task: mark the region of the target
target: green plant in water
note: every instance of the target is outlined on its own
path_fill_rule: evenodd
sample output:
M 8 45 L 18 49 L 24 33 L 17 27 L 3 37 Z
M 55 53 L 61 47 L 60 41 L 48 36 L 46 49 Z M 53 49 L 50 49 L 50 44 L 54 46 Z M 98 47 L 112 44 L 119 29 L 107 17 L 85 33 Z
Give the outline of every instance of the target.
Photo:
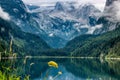
M 24 80 L 30 80 L 30 75 L 29 75 L 25 77 Z
M 0 70 L 0 80 L 20 80 L 20 76 L 16 77 L 18 76 L 12 75 L 8 75 L 4 73 L 3 74 Z
M 32 58 L 32 56 L 26 56 L 23 62 L 23 64 L 26 64 L 28 58 Z
M 31 63 L 29 67 L 29 74 L 32 66 L 32 65 L 36 64 L 35 63 Z

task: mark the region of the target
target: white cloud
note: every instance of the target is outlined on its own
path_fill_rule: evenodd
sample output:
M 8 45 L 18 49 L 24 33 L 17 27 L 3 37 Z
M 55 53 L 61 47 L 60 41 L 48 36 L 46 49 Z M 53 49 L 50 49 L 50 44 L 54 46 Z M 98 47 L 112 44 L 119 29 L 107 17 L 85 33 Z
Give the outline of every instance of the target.
M 103 11 L 106 1 L 107 0 L 76 0 L 81 4 L 86 3 L 90 3 L 94 5 L 101 10 L 102 9 Z
M 88 30 L 87 34 L 93 34 L 96 29 L 98 29 L 102 28 L 103 25 L 101 24 L 99 25 L 97 25 L 93 27 L 89 27 Z
M 84 25 L 79 27 L 82 28 L 87 28 L 88 30 L 89 31 L 85 34 L 93 34 L 96 29 L 99 29 L 103 27 L 103 25 L 101 23 L 100 25 L 92 26 L 92 27 L 88 25 Z
M 120 1 L 115 1 L 114 4 L 116 6 L 114 6 L 116 9 L 116 16 L 115 14 L 116 20 L 120 22 Z
M 0 18 L 4 19 L 5 20 L 10 20 L 10 17 L 8 13 L 4 12 L 4 11 L 0 6 Z
M 55 2 L 60 1 L 65 1 L 63 2 L 67 1 L 71 2 L 70 1 L 76 2 L 80 4 L 88 3 L 92 3 L 94 5 L 99 9 L 102 11 L 103 11 L 105 4 L 106 0 L 22 0 L 26 3 L 29 4 L 40 5 L 38 6 L 43 5 L 54 5 Z
M 120 1 L 114 1 L 114 3 L 112 5 L 108 6 L 105 8 L 105 13 L 104 11 L 103 16 L 106 16 L 108 20 L 112 21 L 113 22 L 120 22 Z
M 75 0 L 22 0 L 26 3 L 36 3 L 40 2 L 38 3 L 43 2 L 47 2 L 47 3 L 60 1 L 77 1 Z

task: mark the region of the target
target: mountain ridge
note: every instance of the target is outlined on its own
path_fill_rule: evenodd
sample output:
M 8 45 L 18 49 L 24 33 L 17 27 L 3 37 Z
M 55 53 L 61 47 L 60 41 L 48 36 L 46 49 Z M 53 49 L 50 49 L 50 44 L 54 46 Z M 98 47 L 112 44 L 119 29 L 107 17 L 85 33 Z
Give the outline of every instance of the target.
M 5 45 L 4 45 L 7 51 L 8 49 L 9 51 L 9 46 L 10 46 L 9 44 L 12 39 L 13 43 L 13 47 L 12 45 L 13 51 L 13 52 L 17 53 L 19 56 L 32 55 L 36 54 L 35 53 L 37 54 L 44 49 L 50 49 L 50 47 L 45 43 L 47 42 L 45 42 L 39 37 L 33 34 L 23 32 L 19 27 L 12 22 L 10 21 L 6 21 L 0 18 L 0 37 L 1 39 L 0 44 L 1 42 L 1 41 L 7 44 Z
M 103 25 L 101 29 L 99 29 L 96 31 L 99 35 L 98 36 L 95 32 L 96 36 L 95 38 L 93 35 L 92 35 L 90 39 L 88 39 L 81 41 L 82 40 L 79 40 L 83 38 L 80 36 L 74 39 L 68 43 L 70 45 L 66 45 L 66 49 L 67 47 L 68 49 L 70 48 L 72 49 L 72 53 L 70 50 L 71 56 L 84 56 L 89 57 L 87 56 L 94 57 L 105 57 L 105 58 L 109 57 L 107 58 L 112 57 L 118 57 L 120 56 L 119 52 L 120 48 L 119 44 L 120 42 L 120 23 L 119 19 L 116 23 L 116 20 L 114 21 L 115 18 L 111 21 L 109 17 L 111 17 L 112 19 L 113 15 L 111 15 L 107 14 L 106 16 L 102 16 L 98 19 L 97 24 L 101 24 Z M 105 11 L 103 13 L 109 11 L 109 12 L 114 11 L 114 9 L 117 10 L 115 9 L 117 1 L 118 1 L 120 0 L 116 0 L 110 1 L 112 0 L 107 0 L 105 8 L 107 7 L 109 8 L 105 9 Z M 78 46 L 74 48 L 73 46 L 73 48 L 70 46 L 74 45 Z M 111 8 L 112 6 L 113 8 L 112 10 Z M 109 5 L 111 7 L 108 7 Z M 87 36 L 89 36 L 88 34 Z M 84 35 L 83 37 L 85 37 Z M 75 43 L 72 43 L 73 42 Z

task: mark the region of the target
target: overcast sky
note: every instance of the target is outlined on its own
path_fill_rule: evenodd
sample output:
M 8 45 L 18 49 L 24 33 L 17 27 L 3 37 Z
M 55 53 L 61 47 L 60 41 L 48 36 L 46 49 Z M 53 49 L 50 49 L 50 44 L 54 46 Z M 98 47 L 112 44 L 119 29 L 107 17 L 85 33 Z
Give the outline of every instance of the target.
M 23 0 L 24 2 L 28 4 L 41 5 L 41 6 L 54 5 L 52 4 L 58 1 L 65 1 L 63 2 L 68 1 L 70 2 L 71 1 L 79 2 L 79 4 L 87 3 L 91 3 L 95 5 L 96 7 L 102 10 L 104 9 L 104 7 L 106 0 Z

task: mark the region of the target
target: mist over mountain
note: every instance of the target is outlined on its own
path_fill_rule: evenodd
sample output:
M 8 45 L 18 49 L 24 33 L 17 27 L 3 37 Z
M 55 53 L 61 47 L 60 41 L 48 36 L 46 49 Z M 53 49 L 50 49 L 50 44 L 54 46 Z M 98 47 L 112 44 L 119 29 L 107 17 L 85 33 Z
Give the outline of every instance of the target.
M 7 1 L 1 1 L 0 3 L 2 8 L 9 14 L 12 19 L 11 20 L 15 22 L 22 30 L 22 31 L 31 33 L 39 36 L 44 40 L 52 47 L 57 48 L 64 47 L 66 43 L 67 42 L 77 36 L 83 34 L 91 34 L 97 29 L 101 27 L 95 26 L 96 24 L 97 19 L 99 18 L 99 13 L 100 15 L 101 11 L 91 4 L 88 4 L 80 5 L 77 9 L 73 2 L 58 2 L 54 5 L 56 6 L 48 7 L 50 6 L 44 8 L 42 7 L 38 7 L 30 5 L 29 6 L 25 4 L 20 0 L 21 1 L 13 0 L 9 0 Z M 9 4 L 8 5 L 4 5 L 7 4 Z M 9 7 L 7 6 L 9 5 Z
M 115 0 L 111 1 L 112 0 L 107 0 L 104 12 L 103 11 L 103 16 L 102 16 L 98 19 L 97 24 L 102 24 L 102 27 L 99 29 L 95 31 L 95 32 L 100 35 L 83 35 L 75 38 L 69 42 L 67 44 L 65 48 L 66 50 L 70 51 L 72 56 L 91 56 L 102 57 L 100 56 L 105 57 L 119 57 L 120 55 L 119 53 L 120 49 L 119 42 L 120 44 L 120 20 L 118 19 L 120 16 L 114 17 L 117 16 L 112 14 L 118 14 L 119 12 L 119 8 L 118 10 L 117 4 L 119 4 L 120 3 L 119 0 Z
M 36 19 L 37 22 L 39 22 L 40 27 L 44 32 L 45 30 L 45 33 L 51 37 L 57 36 L 58 37 L 62 39 L 63 46 L 65 45 L 64 41 L 68 41 L 79 35 L 84 34 L 92 34 L 95 29 L 99 28 L 100 27 L 96 26 L 95 27 L 97 19 L 99 18 L 99 14 L 102 12 L 96 8 L 94 8 L 96 7 L 90 4 L 80 5 L 77 9 L 74 5 L 74 3 L 64 2 L 57 2 L 55 6 L 49 9 L 48 7 L 44 8 L 45 9 L 41 8 L 37 9 L 31 11 L 34 13 L 37 13 L 38 15 L 38 17 Z
M 102 33 L 100 34 L 107 32 L 107 31 L 111 31 L 117 28 L 116 24 L 120 22 L 120 14 L 119 16 L 120 12 L 120 6 L 117 5 L 120 5 L 120 1 L 118 0 L 107 0 L 106 3 L 105 9 L 104 10 L 100 18 L 99 18 L 97 22 L 98 24 L 102 24 L 102 28 L 98 29 L 93 33 L 98 34 L 99 34 Z

